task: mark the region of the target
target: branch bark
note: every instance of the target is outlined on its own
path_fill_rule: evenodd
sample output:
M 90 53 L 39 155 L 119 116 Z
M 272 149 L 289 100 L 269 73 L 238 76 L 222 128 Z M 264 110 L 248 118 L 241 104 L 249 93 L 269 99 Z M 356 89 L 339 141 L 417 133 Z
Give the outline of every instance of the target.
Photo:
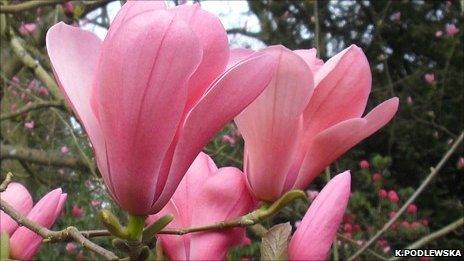
M 40 102 L 29 105 L 27 105 L 13 112 L 8 113 L 4 113 L 0 115 L 0 121 L 7 120 L 5 119 L 13 118 L 24 113 L 35 110 L 43 108 L 55 107 L 58 108 L 65 108 L 64 104 L 62 102 L 56 101 L 43 101 L 45 102 Z
M 18 4 L 12 5 L 0 5 L 0 13 L 16 13 L 25 11 L 29 10 L 43 6 L 58 4 L 64 2 L 61 0 L 42 0 L 40 1 L 29 1 Z
M 21 226 L 25 226 L 30 230 L 41 236 L 43 238 L 48 241 L 63 241 L 64 239 L 71 238 L 75 241 L 79 243 L 86 248 L 93 252 L 102 256 L 107 260 L 118 260 L 118 257 L 113 253 L 103 248 L 89 240 L 83 235 L 74 227 L 69 227 L 60 231 L 53 231 L 46 228 L 28 219 L 24 216 L 18 212 L 8 203 L 2 199 L 0 199 L 0 209 L 10 216 L 13 219 Z
M 88 170 L 88 166 L 85 162 L 80 159 L 70 156 L 64 155 L 60 153 L 56 152 L 48 152 L 36 149 L 17 146 L 7 145 L 2 143 L 0 146 L 0 159 L 16 159 L 26 161 L 33 163 L 45 165 L 50 165 L 58 167 L 65 167 L 84 170 Z
M 398 219 L 406 210 L 409 205 L 416 200 L 416 199 L 425 189 L 429 185 L 433 179 L 439 172 L 444 165 L 451 156 L 457 149 L 462 142 L 464 138 L 464 132 L 461 133 L 450 149 L 447 151 L 435 168 L 432 168 L 431 172 L 408 200 L 404 204 L 398 211 L 392 219 L 383 226 L 381 230 L 376 233 L 367 243 L 348 259 L 350 261 L 354 260 L 360 256 L 370 246 L 386 231 L 387 231 L 390 226 L 395 223 Z

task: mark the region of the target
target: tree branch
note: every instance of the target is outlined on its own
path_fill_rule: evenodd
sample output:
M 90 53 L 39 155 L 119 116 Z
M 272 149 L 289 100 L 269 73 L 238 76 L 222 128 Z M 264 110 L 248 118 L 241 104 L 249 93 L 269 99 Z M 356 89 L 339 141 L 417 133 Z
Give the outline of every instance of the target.
M 417 249 L 430 242 L 447 234 L 455 230 L 464 224 L 464 218 L 459 218 L 459 219 L 448 225 L 424 237 L 405 247 L 405 249 Z M 395 257 L 388 260 L 397 260 L 401 259 L 401 257 Z
M 101 247 L 89 240 L 84 236 L 74 227 L 69 227 L 60 231 L 53 231 L 46 228 L 28 219 L 24 216 L 18 212 L 8 203 L 2 199 L 0 199 L 0 208 L 20 225 L 25 227 L 34 232 L 43 238 L 48 241 L 63 241 L 64 239 L 71 238 L 75 241 L 79 243 L 86 248 L 93 252 L 102 256 L 108 260 L 118 260 L 118 257 L 113 253 Z
M 376 233 L 367 243 L 347 260 L 351 261 L 358 257 L 371 245 L 386 231 L 387 231 L 390 226 L 396 222 L 401 215 L 405 212 L 407 208 L 424 190 L 430 183 L 433 179 L 439 172 L 444 165 L 451 156 L 457 149 L 462 142 L 464 138 L 464 132 L 461 133 L 450 149 L 447 151 L 440 161 L 436 166 L 436 167 L 431 169 L 431 172 L 413 194 L 403 205 L 397 212 L 393 218 L 383 226 L 381 230 Z
M 0 159 L 16 159 L 26 161 L 33 163 L 45 165 L 50 165 L 58 167 L 67 167 L 71 168 L 84 170 L 88 170 L 88 165 L 83 161 L 77 158 L 70 156 L 64 155 L 60 153 L 56 152 L 48 152 L 36 149 L 17 146 L 7 145 L 2 143 L 0 151 Z
M 9 171 L 6 175 L 6 176 L 3 182 L 1 183 L 0 188 L 0 192 L 1 192 L 5 191 L 9 184 L 12 180 L 13 174 L 10 172 Z
M 0 5 L 0 13 L 16 13 L 20 12 L 25 11 L 43 6 L 58 4 L 64 2 L 61 0 L 42 0 L 40 1 L 29 1 L 18 4 L 12 5 Z
M 241 34 L 245 36 L 256 38 L 258 38 L 259 40 L 260 33 L 252 32 L 245 30 L 247 29 L 239 28 L 232 28 L 227 30 L 227 34 Z
M 13 112 L 0 114 L 0 121 L 2 121 L 6 119 L 13 118 L 24 113 L 35 110 L 43 108 L 54 107 L 61 108 L 65 108 L 64 104 L 62 102 L 56 101 L 43 101 L 45 102 L 40 102 L 28 105 L 25 106 Z

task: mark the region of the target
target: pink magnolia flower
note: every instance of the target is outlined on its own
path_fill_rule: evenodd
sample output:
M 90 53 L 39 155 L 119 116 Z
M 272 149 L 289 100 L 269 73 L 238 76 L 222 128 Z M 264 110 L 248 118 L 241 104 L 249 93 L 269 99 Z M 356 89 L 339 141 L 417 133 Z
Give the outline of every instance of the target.
M 307 196 L 310 201 L 314 201 L 317 196 L 319 195 L 319 191 L 313 190 L 307 190 L 306 192 Z
M 148 217 L 150 223 L 165 214 L 174 214 L 174 219 L 167 228 L 179 228 L 204 225 L 225 220 L 230 220 L 246 214 L 252 210 L 254 206 L 253 199 L 247 188 L 245 175 L 239 169 L 228 167 L 218 169 L 211 158 L 204 153 L 200 153 L 187 172 L 169 203 L 157 214 Z M 233 246 L 248 242 L 244 228 L 235 228 L 221 231 L 189 234 L 181 236 L 171 235 L 158 235 L 161 245 L 171 260 L 224 260 L 228 249 Z
M 350 194 L 350 173 L 347 171 L 334 177 L 323 189 L 317 198 L 311 205 L 298 228 L 295 232 L 290 241 L 288 249 L 289 260 L 325 260 L 337 231 L 339 225 L 342 220 L 348 201 Z
M 70 242 L 68 243 L 67 243 L 65 248 L 67 252 L 71 253 L 76 251 L 77 246 L 76 245 L 75 243 Z
M 459 157 L 457 164 L 457 169 L 461 170 L 464 169 L 464 157 Z
M 384 189 L 380 189 L 378 193 L 378 196 L 382 199 L 383 199 L 387 198 L 388 194 L 386 190 Z
M 62 146 L 60 150 L 62 154 L 68 154 L 69 152 L 69 148 L 66 146 Z
M 370 166 L 369 161 L 365 160 L 361 160 L 359 163 L 359 167 L 362 169 L 368 169 Z
M 459 33 L 459 29 L 457 28 L 455 24 L 447 24 L 445 30 L 446 28 L 446 32 L 448 36 L 453 36 Z
M 397 191 L 391 190 L 388 193 L 388 197 L 389 201 L 393 203 L 397 203 L 399 201 L 399 197 L 397 193 L 395 192 Z
M 251 190 L 261 200 L 274 201 L 287 191 L 294 188 L 304 189 L 324 168 L 357 143 L 371 135 L 387 123 L 397 111 L 398 99 L 394 98 L 384 102 L 362 118 L 371 87 L 371 75 L 368 62 L 362 50 L 356 46 L 352 45 L 329 60 L 324 64 L 322 60 L 316 59 L 316 49 L 292 51 L 282 46 L 273 46 L 266 48 L 263 52 L 280 58 L 278 67 L 270 84 L 260 96 L 235 119 L 238 127 L 245 141 L 244 168 Z M 237 49 L 232 52 L 232 62 L 250 54 L 251 50 Z
M 35 124 L 34 125 L 34 121 L 29 121 L 24 123 L 24 127 L 27 129 L 31 129 L 29 130 L 33 129 Z
M 374 173 L 372 177 L 372 181 L 375 182 L 380 182 L 383 178 L 381 174 L 379 173 Z
M 84 210 L 80 207 L 78 205 L 74 205 L 71 211 L 72 216 L 76 218 L 81 218 L 84 214 Z
M 9 203 L 20 213 L 24 215 L 30 220 L 47 228 L 50 228 L 60 214 L 66 199 L 67 195 L 62 193 L 61 189 L 55 189 L 44 196 L 36 205 L 32 207 L 32 199 L 29 193 L 25 187 L 18 183 L 10 183 L 5 191 L 0 194 L 2 199 Z M 30 260 L 38 251 L 42 242 L 41 237 L 25 227 L 18 227 L 17 223 L 1 210 L 0 213 L 1 224 L 0 233 L 7 232 L 10 237 L 10 259 Z
M 426 82 L 430 84 L 434 84 L 435 82 L 435 74 L 433 73 L 428 73 L 424 75 L 424 78 Z
M 35 33 L 37 29 L 37 24 L 35 23 L 25 23 L 27 24 L 22 24 L 19 29 L 19 33 L 22 35 L 29 35 Z
M 418 209 L 416 205 L 414 204 L 410 204 L 409 206 L 408 204 L 407 211 L 409 214 L 416 214 Z
M 268 84 L 275 69 L 276 59 L 265 53 L 259 53 L 231 67 L 226 69 L 229 58 L 228 38 L 225 30 L 217 17 L 201 9 L 199 5 L 184 5 L 168 8 L 163 1 L 128 1 L 120 10 L 110 27 L 103 43 L 95 34 L 61 23 L 55 25 L 48 31 L 46 39 L 48 52 L 58 81 L 72 107 L 82 122 L 93 145 L 98 166 L 111 196 L 123 209 L 133 214 L 142 215 L 156 213 L 168 202 L 191 163 L 213 135 L 253 101 Z

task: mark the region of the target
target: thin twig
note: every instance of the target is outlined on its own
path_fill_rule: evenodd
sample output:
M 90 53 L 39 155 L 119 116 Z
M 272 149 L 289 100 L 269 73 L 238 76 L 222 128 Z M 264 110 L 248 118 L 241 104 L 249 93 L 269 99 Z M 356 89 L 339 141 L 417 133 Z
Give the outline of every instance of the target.
M 1 192 L 5 191 L 9 184 L 12 180 L 13 174 L 10 172 L 9 171 L 6 175 L 6 176 L 3 182 L 1 183 L 0 188 L 0 192 Z
M 381 230 L 376 233 L 367 243 L 348 259 L 349 261 L 355 259 L 361 255 L 371 245 L 386 231 L 387 231 L 390 226 L 396 222 L 401 215 L 405 212 L 407 208 L 424 190 L 431 182 L 454 152 L 455 152 L 464 139 L 464 132 L 461 133 L 450 149 L 447 151 L 435 168 L 432 168 L 431 172 L 418 188 L 416 190 L 413 194 L 403 205 L 397 212 L 393 218 L 383 226 Z
M 405 247 L 405 249 L 417 249 L 430 242 L 447 234 L 455 230 L 464 224 L 464 218 L 459 218 L 459 219 L 448 225 L 424 237 Z M 395 257 L 393 258 L 388 259 L 390 260 L 398 260 L 402 258 L 400 257 Z
M 337 237 L 346 241 L 350 243 L 354 246 L 358 248 L 361 246 L 355 241 L 341 234 L 337 234 Z M 371 254 L 380 260 L 387 260 L 389 259 L 385 257 L 370 249 L 367 249 L 367 252 Z
M 13 112 L 8 113 L 4 113 L 0 115 L 0 121 L 2 121 L 6 119 L 13 118 L 24 113 L 35 110 L 43 108 L 55 107 L 60 108 L 65 108 L 63 103 L 62 102 L 52 101 L 47 101 L 45 102 L 40 102 L 28 105 L 25 106 Z
M 72 238 L 72 239 L 91 251 L 102 256 L 103 257 L 108 260 L 117 260 L 118 258 L 115 254 L 101 247 L 94 243 L 89 240 L 84 236 L 74 227 L 69 227 L 60 231 L 53 231 L 46 228 L 28 219 L 24 216 L 18 212 L 8 203 L 2 199 L 0 199 L 0 209 L 3 211 L 13 219 L 21 226 L 23 226 L 34 232 L 43 238 L 47 241 L 64 241 L 65 239 Z
M 16 13 L 25 11 L 43 6 L 53 5 L 56 4 L 64 2 L 61 0 L 42 0 L 40 1 L 27 1 L 19 4 L 11 5 L 0 5 L 0 13 Z

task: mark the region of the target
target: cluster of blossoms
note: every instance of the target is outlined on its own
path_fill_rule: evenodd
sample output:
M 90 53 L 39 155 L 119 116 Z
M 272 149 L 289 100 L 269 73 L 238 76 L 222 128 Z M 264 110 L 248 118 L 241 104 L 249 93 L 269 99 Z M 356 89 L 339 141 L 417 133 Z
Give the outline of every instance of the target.
M 162 1 L 128 1 L 118 13 L 103 41 L 92 33 L 59 22 L 47 32 L 46 43 L 55 76 L 69 103 L 85 128 L 93 147 L 97 164 L 110 195 L 121 208 L 133 216 L 149 216 L 146 223 L 152 223 L 165 214 L 172 214 L 174 219 L 167 228 L 178 228 L 205 225 L 242 216 L 257 208 L 261 202 L 274 202 L 291 190 L 307 188 L 320 172 L 349 149 L 387 124 L 398 110 L 398 98 L 393 98 L 384 102 L 363 117 L 371 87 L 370 66 L 362 50 L 352 45 L 325 62 L 317 58 L 315 49 L 292 51 L 283 46 L 271 46 L 259 51 L 244 49 L 229 49 L 227 35 L 218 18 L 195 5 L 181 5 L 168 9 Z M 292 260 L 325 259 L 346 208 L 350 194 L 350 173 L 346 171 L 334 177 L 315 198 L 288 244 L 288 258 Z M 248 243 L 244 227 L 225 230 L 197 233 L 180 236 L 156 235 L 164 251 L 171 259 L 206 260 L 224 259 L 229 247 Z M 243 171 L 232 167 L 217 168 L 212 159 L 201 151 L 214 134 L 233 119 L 243 137 L 245 146 Z

